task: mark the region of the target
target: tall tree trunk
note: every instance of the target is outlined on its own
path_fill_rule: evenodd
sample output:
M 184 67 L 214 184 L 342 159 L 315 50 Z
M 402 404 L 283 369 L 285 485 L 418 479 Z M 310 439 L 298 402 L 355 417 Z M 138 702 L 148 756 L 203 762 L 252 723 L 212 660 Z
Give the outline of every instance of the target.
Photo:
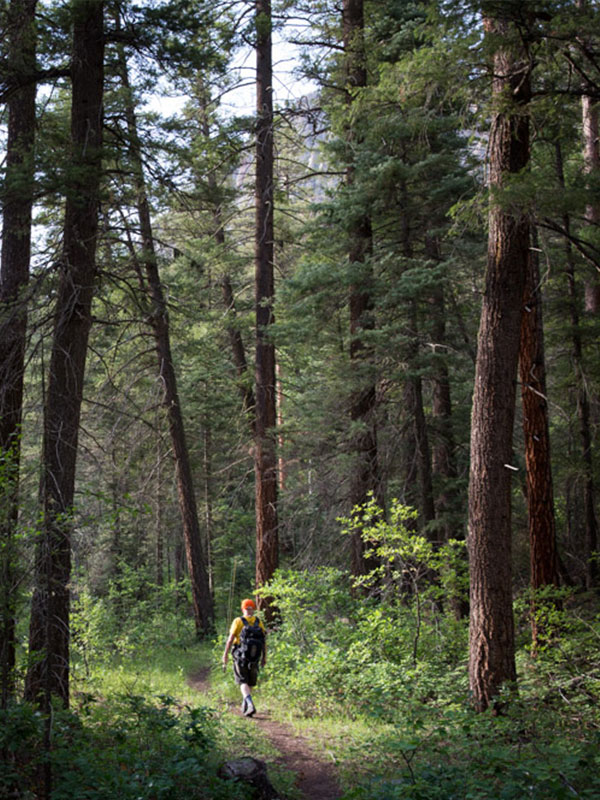
M 423 392 L 422 379 L 417 369 L 416 360 L 418 356 L 418 347 L 416 303 L 413 299 L 410 303 L 410 329 L 411 341 L 409 347 L 409 369 L 412 374 L 408 374 L 406 378 L 405 396 L 407 404 L 407 414 L 412 419 L 419 492 L 419 514 L 424 527 L 435 520 L 435 513 L 433 493 L 431 455 L 427 426 L 423 402 Z M 437 535 L 427 531 L 426 535 L 438 544 Z
M 64 237 L 44 422 L 42 496 L 44 520 L 36 551 L 35 586 L 32 604 L 29 647 L 32 658 L 27 675 L 26 696 L 49 707 L 51 695 L 57 695 L 67 707 L 69 702 L 69 628 L 71 555 L 70 540 L 79 427 L 88 337 L 91 325 L 91 309 L 96 273 L 95 262 L 101 164 L 104 37 L 102 0 L 74 0 L 71 5 L 73 25 L 71 133 L 72 149 L 65 212 Z
M 17 559 L 15 548 L 15 531 L 18 520 L 19 491 L 20 435 L 22 415 L 24 364 L 27 326 L 27 308 L 25 292 L 29 279 L 34 173 L 34 145 L 36 84 L 30 83 L 14 93 L 8 103 L 8 129 L 6 145 L 5 186 L 2 199 L 2 252 L 0 266 L 0 462 L 3 466 L 0 494 L 0 673 L 1 707 L 5 707 L 14 690 Z M 11 0 L 8 12 L 8 69 L 15 74 L 32 74 L 36 66 L 35 0 Z
M 543 331 L 539 263 L 536 250 L 531 249 L 524 298 L 524 310 L 521 326 L 520 355 L 520 372 L 522 399 L 525 454 L 531 577 L 531 588 L 534 592 L 544 586 L 558 586 L 553 486 L 551 463 Z M 536 612 L 536 598 L 533 594 L 531 613 L 533 653 L 544 634 L 544 630 L 539 624 Z
M 204 510 L 205 530 L 206 552 L 206 559 L 208 574 L 209 590 L 212 598 L 214 596 L 214 574 L 213 551 L 213 528 L 212 481 L 212 443 L 211 430 L 206 419 L 203 428 L 203 442 Z
M 582 126 L 584 171 L 587 176 L 600 175 L 600 159 L 599 120 L 597 99 L 588 94 L 590 87 L 584 84 L 582 98 Z M 600 282 L 596 274 L 585 280 L 585 309 L 588 313 L 597 314 L 600 308 Z M 585 220 L 588 225 L 596 228 L 600 223 L 600 203 L 591 201 L 587 204 L 585 212 Z M 578 6 L 582 9 L 586 9 L 589 5 L 588 0 L 578 0 Z M 587 35 L 589 31 L 583 31 L 583 37 Z
M 588 87 L 584 86 L 584 93 L 582 97 L 582 123 L 584 170 L 588 176 L 595 176 L 596 181 L 600 173 L 600 150 L 598 104 L 596 99 L 586 94 Z M 595 519 L 592 496 L 586 496 L 586 533 L 587 557 L 586 584 L 588 588 L 597 587 L 600 573 L 596 553 L 598 548 L 597 523 L 592 525 L 592 515 Z M 600 282 L 596 274 L 585 281 L 585 311 L 596 315 L 600 308 Z M 596 229 L 600 223 L 600 202 L 589 202 L 585 211 L 586 224 Z M 589 465 L 589 476 L 587 480 L 591 481 L 591 440 L 584 444 L 584 453 L 588 454 L 586 458 L 586 469 Z M 587 0 L 579 0 L 578 5 L 584 9 L 589 5 Z M 584 433 L 581 437 L 583 443 Z
M 433 490 L 431 453 L 426 419 L 423 402 L 423 382 L 418 368 L 419 348 L 419 337 L 416 299 L 407 300 L 408 315 L 407 334 L 408 342 L 406 356 L 408 367 L 405 377 L 404 392 L 406 412 L 409 422 L 409 432 L 408 441 L 413 464 L 410 477 L 407 481 L 410 493 L 410 502 L 418 508 L 421 525 L 426 528 L 435 518 L 435 512 Z M 400 222 L 403 257 L 408 260 L 413 257 L 412 238 L 412 230 L 408 213 L 403 213 Z M 402 181 L 400 187 L 404 209 L 408 208 L 408 193 L 406 183 Z M 426 534 L 434 537 L 430 530 Z
M 457 471 L 455 453 L 455 444 L 452 423 L 452 408 L 450 379 L 446 357 L 446 315 L 444 287 L 441 281 L 434 288 L 428 300 L 430 309 L 431 331 L 434 347 L 432 377 L 432 415 L 433 439 L 431 451 L 432 490 L 434 494 L 435 517 L 438 522 L 439 540 L 445 543 L 452 539 L 464 539 L 461 513 L 462 505 L 456 486 Z M 450 588 L 449 604 L 457 620 L 465 618 L 469 612 L 467 596 L 456 584 Z M 427 258 L 434 264 L 439 263 L 441 255 L 439 242 L 436 237 L 428 235 L 425 244 Z M 467 559 L 465 550 L 464 565 L 466 569 Z
M 150 212 L 141 156 L 141 151 L 125 54 L 121 48 L 120 53 L 121 79 L 126 90 L 126 115 L 128 127 L 130 152 L 133 168 L 143 252 L 141 259 L 150 294 L 152 307 L 148 319 L 153 331 L 160 379 L 163 390 L 163 404 L 166 412 L 171 441 L 175 458 L 178 498 L 182 521 L 186 556 L 191 585 L 192 603 L 197 637 L 208 636 L 214 630 L 214 614 L 205 555 L 203 549 L 191 465 L 170 342 L 169 317 L 158 268 Z
M 155 500 L 155 529 L 156 533 L 155 542 L 156 576 L 156 583 L 161 588 L 164 584 L 165 569 L 165 539 L 163 533 L 163 497 L 162 484 L 163 480 L 162 469 L 163 460 L 162 455 L 162 437 L 157 434 L 156 441 L 156 464 L 155 471 L 156 477 Z M 157 431 L 159 427 L 160 415 L 157 412 L 156 417 Z
M 457 497 L 453 485 L 457 476 L 454 435 L 452 428 L 452 407 L 450 378 L 444 354 L 436 352 L 432 378 L 432 412 L 435 429 L 435 435 L 432 447 L 432 466 L 433 480 L 440 488 L 436 495 L 437 516 L 443 521 L 444 541 L 457 537 L 458 533 L 452 523 L 452 516 L 456 509 Z M 445 306 L 443 289 L 440 285 L 434 291 L 430 299 L 433 341 L 440 350 L 444 348 L 445 340 Z
M 278 502 L 275 430 L 276 422 L 276 388 L 275 347 L 270 338 L 270 329 L 273 323 L 274 277 L 273 259 L 274 250 L 273 124 L 271 10 L 270 0 L 256 0 L 257 112 L 256 144 L 255 227 L 255 290 L 256 336 L 255 390 L 256 412 L 254 451 L 256 519 L 256 583 L 259 588 L 269 581 L 278 566 L 279 551 L 278 538 Z M 258 602 L 270 619 L 273 610 L 266 599 L 261 597 Z
M 432 378 L 432 412 L 435 434 L 432 445 L 432 482 L 439 485 L 439 492 L 435 493 L 436 515 L 443 523 L 443 538 L 446 542 L 451 538 L 460 538 L 452 523 L 452 517 L 457 505 L 456 491 L 453 485 L 456 479 L 455 445 L 452 427 L 452 408 L 450 379 L 444 351 L 446 346 L 446 315 L 443 283 L 439 283 L 432 292 L 429 301 L 433 343 L 435 348 Z M 428 236 L 426 242 L 426 255 L 434 264 L 440 261 L 440 249 L 438 241 L 434 237 Z
M 486 32 L 498 42 L 494 58 L 493 98 L 495 105 L 489 144 L 490 211 L 487 273 L 479 332 L 472 414 L 468 544 L 470 563 L 470 640 L 469 679 L 475 705 L 480 711 L 489 706 L 504 684 L 516 680 L 512 599 L 511 530 L 511 470 L 516 381 L 524 284 L 528 266 L 530 225 L 527 213 L 503 208 L 493 194 L 501 190 L 507 178 L 525 169 L 529 159 L 529 124 L 526 107 L 530 97 L 530 62 L 513 26 L 506 19 L 490 20 L 485 20 Z
M 276 398 L 277 400 L 276 407 L 277 424 L 279 432 L 283 427 L 283 402 L 284 394 L 281 367 L 280 363 L 276 363 Z M 284 442 L 284 438 L 281 432 L 280 432 L 277 438 L 279 452 L 278 461 L 278 488 L 281 493 L 285 490 L 287 478 L 287 469 L 286 462 L 283 455 Z
M 598 565 L 592 555 L 598 549 L 598 525 L 594 501 L 594 488 L 592 454 L 592 437 L 590 421 L 590 409 L 584 365 L 582 340 L 580 330 L 580 316 L 578 307 L 577 288 L 573 250 L 569 237 L 571 228 L 569 214 L 564 214 L 563 219 L 563 226 L 566 233 L 565 244 L 565 269 L 567 281 L 567 293 L 570 319 L 571 355 L 575 380 L 576 405 L 583 472 L 583 496 L 586 562 L 586 584 L 588 588 L 595 586 L 598 580 Z M 564 190 L 565 184 L 562 153 L 559 141 L 556 145 L 556 165 L 558 181 Z
M 434 438 L 432 448 L 432 481 L 434 488 L 436 518 L 441 526 L 440 535 L 444 543 L 452 539 L 462 540 L 464 537 L 461 517 L 459 513 L 460 499 L 456 486 L 457 473 L 454 436 L 452 426 L 452 408 L 450 379 L 445 354 L 435 354 L 432 378 L 432 411 L 434 431 Z M 443 349 L 446 340 L 445 331 L 445 307 L 443 286 L 439 285 L 434 291 L 430 299 L 432 322 L 432 334 L 435 345 Z M 469 614 L 468 600 L 465 593 L 457 586 L 452 586 L 449 603 L 457 620 L 465 618 Z M 463 560 L 466 568 L 466 552 Z
M 372 353 L 365 344 L 362 333 L 374 328 L 371 267 L 370 260 L 372 253 L 372 230 L 369 216 L 361 212 L 353 222 L 348 251 L 350 267 L 357 277 L 350 288 L 350 355 L 354 387 L 350 400 L 350 416 L 352 433 L 350 445 L 354 454 L 354 461 L 350 478 L 350 507 L 365 504 L 371 491 L 379 503 L 383 504 L 382 490 L 379 470 L 376 425 L 377 393 L 373 378 L 363 375 L 372 358 Z M 364 38 L 364 15 L 363 0 L 344 0 L 342 12 L 343 42 L 345 57 L 346 100 L 350 110 L 354 101 L 354 92 L 367 86 L 367 74 Z M 352 536 L 351 573 L 357 576 L 367 573 L 369 567 L 365 558 L 365 545 L 359 533 Z M 355 181 L 355 167 L 352 151 L 355 135 L 349 124 L 346 134 L 348 149 L 346 172 L 346 183 L 350 189 Z

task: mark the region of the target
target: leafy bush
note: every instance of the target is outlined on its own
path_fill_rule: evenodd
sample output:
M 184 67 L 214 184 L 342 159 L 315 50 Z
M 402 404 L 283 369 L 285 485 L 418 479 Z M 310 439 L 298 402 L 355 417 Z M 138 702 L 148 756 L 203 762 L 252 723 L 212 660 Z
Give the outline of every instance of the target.
M 141 650 L 149 651 L 161 647 L 166 641 L 171 645 L 186 644 L 193 631 L 193 622 L 190 615 L 182 614 L 177 605 L 177 597 L 186 592 L 186 585 L 177 586 L 173 582 L 161 587 L 152 584 L 148 575 L 125 568 L 119 584 L 111 583 L 106 597 L 96 597 L 83 587 L 77 592 L 72 603 L 71 628 L 74 659 L 78 659 L 87 666 L 89 662 L 109 661 L 116 655 L 132 655 Z
M 363 531 L 379 566 L 357 584 L 346 571 L 327 569 L 310 572 L 280 571 L 263 591 L 274 600 L 281 618 L 269 638 L 268 690 L 288 708 L 322 717 L 322 740 L 333 750 L 349 789 L 344 800 L 562 800 L 574 797 L 600 797 L 600 618 L 596 596 L 551 589 L 518 598 L 515 606 L 518 622 L 518 694 L 508 690 L 499 714 L 475 712 L 470 703 L 467 667 L 467 620 L 458 620 L 441 602 L 443 594 L 462 589 L 461 547 L 435 549 L 405 525 L 404 510 L 399 506 L 387 522 L 372 502 L 346 523 L 348 532 Z M 538 633 L 535 651 L 531 648 L 531 616 L 533 610 Z M 338 724 L 340 736 L 324 730 Z
M 25 704 L 9 704 L 7 708 L 0 710 L 0 797 L 19 797 L 25 800 L 35 797 L 34 789 L 39 765 L 39 752 L 44 732 L 44 721 L 41 714 L 30 705 Z
M 475 735 L 457 751 L 455 742 L 446 742 L 417 763 L 407 758 L 408 770 L 394 778 L 374 778 L 362 782 L 344 795 L 344 800 L 475 800 L 565 800 L 576 797 L 593 799 L 600 795 L 600 759 L 597 740 L 593 743 L 581 744 L 565 741 L 529 746 L 523 741 L 507 738 L 502 731 L 496 730 L 483 737 Z
M 465 680 L 456 680 L 455 664 L 463 665 L 466 648 L 466 623 L 459 624 L 448 615 L 444 616 L 432 605 L 421 607 L 418 622 L 414 607 L 414 598 L 402 603 L 383 602 L 375 597 L 355 597 L 350 576 L 340 570 L 324 568 L 313 572 L 279 571 L 263 591 L 275 600 L 281 620 L 269 637 L 269 667 L 266 685 L 273 687 L 280 698 L 285 693 L 297 710 L 313 714 L 324 715 L 341 707 L 350 715 L 366 711 L 382 720 L 393 721 L 400 712 L 401 703 L 422 702 L 447 691 L 457 697 L 457 690 L 466 696 Z M 425 658 L 414 662 L 414 643 L 417 625 Z
M 3 759 L 0 763 L 0 797 L 18 796 L 24 798 L 35 796 L 39 772 L 47 756 L 51 768 L 53 800 L 148 800 L 184 800 L 224 800 L 243 796 L 235 786 L 218 779 L 212 754 L 218 721 L 213 710 L 203 707 L 180 706 L 172 697 L 146 698 L 134 695 L 123 695 L 98 701 L 88 697 L 81 717 L 67 711 L 55 711 L 52 721 L 52 742 L 50 752 L 45 757 L 43 743 L 44 719 L 27 705 L 18 705 L 3 713 L 1 739 Z
M 446 702 L 466 699 L 467 689 L 464 677 L 457 679 L 457 665 L 466 675 L 467 622 L 456 618 L 442 604 L 442 596 L 459 592 L 464 571 L 464 544 L 457 542 L 438 547 L 412 529 L 415 511 L 393 500 L 388 521 L 373 498 L 354 509 L 350 519 L 340 519 L 343 534 L 360 534 L 366 546 L 365 556 L 377 565 L 367 574 L 357 579 L 340 570 L 325 567 L 311 572 L 279 571 L 262 593 L 272 598 L 280 613 L 280 624 L 270 638 L 269 682 L 276 687 L 279 696 L 285 691 L 297 709 L 322 715 L 342 705 L 346 714 L 368 713 L 390 723 L 407 710 L 401 706 L 446 697 Z

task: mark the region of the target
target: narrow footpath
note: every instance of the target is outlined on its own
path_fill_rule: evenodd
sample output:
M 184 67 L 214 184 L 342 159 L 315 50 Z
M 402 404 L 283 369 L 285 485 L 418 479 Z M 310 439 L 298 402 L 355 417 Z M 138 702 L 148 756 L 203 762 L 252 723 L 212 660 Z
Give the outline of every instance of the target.
M 270 712 L 261 708 L 252 719 L 253 724 L 257 724 L 281 755 L 274 760 L 296 774 L 296 784 L 306 800 L 339 800 L 341 794 L 334 765 L 320 759 L 305 738 L 297 734 L 290 725 L 272 719 Z M 202 693 L 206 693 L 210 688 L 210 668 L 203 668 L 188 679 L 189 686 Z M 229 707 L 231 713 L 242 715 L 238 704 L 231 703 Z

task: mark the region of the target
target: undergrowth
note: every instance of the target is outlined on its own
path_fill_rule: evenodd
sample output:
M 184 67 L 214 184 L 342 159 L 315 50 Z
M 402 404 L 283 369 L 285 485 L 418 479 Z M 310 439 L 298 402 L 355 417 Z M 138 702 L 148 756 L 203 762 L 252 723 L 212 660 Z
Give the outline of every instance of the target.
M 252 751 L 253 742 L 260 742 L 259 734 L 249 730 L 210 697 L 203 696 L 189 686 L 186 679 L 211 659 L 211 643 L 197 643 L 190 618 L 168 602 L 167 592 L 140 607 L 124 592 L 115 604 L 112 598 L 94 599 L 81 591 L 72 614 L 71 702 L 69 711 L 56 706 L 50 716 L 44 716 L 31 705 L 16 700 L 0 711 L 0 798 L 71 800 L 226 800 L 249 797 L 238 785 L 218 778 L 218 767 L 226 760 Z
M 560 602 L 552 603 L 552 626 L 546 624 L 547 640 L 532 657 L 526 616 L 520 612 L 530 604 L 525 600 L 516 606 L 519 629 L 519 688 L 498 699 L 502 713 L 476 713 L 471 706 L 467 681 L 467 621 L 457 621 L 432 598 L 422 595 L 418 612 L 413 598 L 394 603 L 355 595 L 347 574 L 327 568 L 313 573 L 280 572 L 265 590 L 279 609 L 280 623 L 269 635 L 269 668 L 264 677 L 265 690 L 284 716 L 304 717 L 299 728 L 309 731 L 318 749 L 327 750 L 339 765 L 345 788 L 344 800 L 554 800 L 600 797 L 600 617 L 595 599 L 585 605 L 580 597 L 560 597 Z M 419 640 L 414 659 L 416 635 Z
M 457 620 L 421 578 L 413 548 L 413 593 L 358 594 L 347 573 L 327 567 L 313 572 L 281 571 L 265 589 L 278 608 L 278 621 L 268 635 L 268 663 L 256 690 L 257 703 L 297 726 L 319 756 L 337 763 L 346 800 L 555 800 L 600 797 L 600 620 L 597 597 L 565 594 L 535 602 L 546 635 L 532 655 L 529 631 L 530 597 L 524 596 L 516 602 L 518 690 L 498 699 L 503 713 L 474 713 L 467 684 L 467 621 Z M 254 755 L 273 763 L 275 755 L 257 726 L 229 711 L 240 699 L 230 673 L 219 670 L 227 624 L 213 642 L 197 643 L 191 621 L 161 591 L 140 612 L 133 584 L 130 597 L 94 599 L 80 591 L 73 615 L 72 705 L 69 711 L 57 709 L 46 719 L 30 705 L 16 702 L 0 713 L 0 798 L 71 800 L 215 800 L 250 796 L 217 776 L 219 763 L 232 757 Z M 200 667 L 213 667 L 212 692 L 200 696 L 186 682 Z M 284 797 L 295 797 L 290 774 L 269 768 Z

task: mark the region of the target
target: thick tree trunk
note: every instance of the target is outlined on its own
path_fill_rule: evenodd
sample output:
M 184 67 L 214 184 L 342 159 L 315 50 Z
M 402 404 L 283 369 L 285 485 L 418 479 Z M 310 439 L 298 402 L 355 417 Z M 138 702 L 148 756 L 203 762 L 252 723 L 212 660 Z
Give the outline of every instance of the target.
M 582 126 L 584 171 L 587 176 L 600 175 L 600 148 L 598 107 L 597 100 L 587 94 L 589 88 L 584 82 L 582 100 Z M 597 314 L 600 308 L 600 283 L 596 274 L 585 280 L 585 309 L 588 313 Z M 586 206 L 585 219 L 587 224 L 596 228 L 600 223 L 600 204 L 596 202 L 591 202 Z M 578 0 L 578 6 L 582 9 L 586 9 L 589 4 L 587 0 Z M 583 37 L 589 36 L 589 31 L 583 31 Z
M 102 0 L 75 0 L 71 6 L 73 17 L 72 92 L 71 132 L 72 148 L 65 213 L 64 239 L 47 394 L 45 405 L 42 492 L 44 520 L 36 551 L 35 581 L 30 628 L 30 653 L 32 658 L 27 676 L 26 694 L 29 699 L 41 701 L 47 709 L 52 695 L 58 696 L 67 707 L 69 702 L 69 628 L 71 555 L 70 538 L 79 426 L 88 337 L 91 325 L 91 309 L 96 273 L 95 261 L 101 165 L 104 37 Z
M 584 93 L 582 97 L 582 124 L 584 169 L 587 176 L 594 176 L 596 180 L 600 174 L 600 147 L 598 105 L 597 100 Z M 600 573 L 595 555 L 598 548 L 597 526 L 593 505 L 593 496 L 588 493 L 589 487 L 587 487 L 585 498 L 587 559 L 586 584 L 588 588 L 597 587 Z M 597 274 L 585 281 L 585 312 L 597 315 L 600 308 L 600 284 Z M 596 229 L 600 223 L 600 202 L 589 202 L 586 208 L 585 218 L 588 225 Z M 585 443 L 585 434 L 582 429 L 581 436 L 588 475 L 586 482 L 591 482 L 591 439 Z M 579 7 L 584 8 L 588 6 L 587 0 L 579 0 Z M 583 407 L 579 418 L 583 420 L 585 411 Z M 584 92 L 588 88 L 584 85 Z
M 532 249 L 530 253 L 529 266 L 524 296 L 524 311 L 521 325 L 520 366 L 525 454 L 531 577 L 532 592 L 546 585 L 558 586 L 553 486 L 550 453 L 550 439 L 549 432 L 540 279 L 537 252 Z M 543 628 L 539 627 L 536 615 L 536 598 L 532 598 L 532 636 L 534 653 L 540 639 L 544 634 Z
M 163 403 L 166 413 L 175 460 L 179 506 L 182 520 L 186 556 L 190 580 L 196 633 L 200 638 L 209 635 L 214 629 L 213 603 L 210 591 L 206 559 L 203 549 L 191 465 L 170 342 L 169 317 L 158 268 L 149 206 L 142 163 L 140 146 L 125 56 L 121 50 L 120 59 L 121 78 L 126 90 L 126 113 L 137 200 L 137 208 L 143 251 L 141 259 L 151 298 L 149 321 L 153 331 L 158 361 L 159 375 L 163 391 Z
M 563 218 L 563 226 L 567 234 L 565 241 L 565 248 L 567 291 L 570 319 L 571 355 L 575 380 L 576 409 L 579 427 L 579 436 L 581 451 L 583 494 L 586 564 L 586 585 L 588 589 L 598 584 L 598 565 L 592 555 L 598 549 L 598 525 L 594 500 L 594 488 L 592 454 L 592 437 L 590 421 L 590 408 L 585 374 L 576 281 L 573 251 L 569 237 L 571 225 L 569 216 L 565 214 Z M 560 143 L 556 144 L 556 160 L 557 176 L 562 189 L 565 185 L 562 154 Z
M 515 42 L 516 32 L 507 21 L 486 19 L 486 31 L 504 42 L 495 50 L 493 95 L 496 106 L 492 122 L 489 151 L 490 200 L 488 262 L 479 333 L 472 415 L 468 545 L 470 562 L 470 647 L 469 670 L 470 686 L 476 707 L 482 711 L 488 706 L 504 685 L 516 679 L 512 598 L 511 531 L 511 482 L 513 459 L 512 442 L 523 292 L 528 266 L 530 225 L 527 213 L 505 209 L 494 197 L 494 192 L 501 190 L 507 176 L 524 171 L 529 161 L 529 123 L 525 108 L 530 96 L 530 64 L 524 48 Z
M 2 200 L 2 252 L 0 266 L 0 462 L 4 465 L 0 487 L 0 675 L 1 707 L 5 707 L 14 690 L 17 559 L 15 548 L 15 529 L 18 521 L 20 446 L 20 433 L 22 414 L 24 363 L 27 325 L 27 302 L 24 295 L 29 279 L 34 171 L 33 162 L 36 85 L 32 83 L 12 94 L 8 104 L 8 128 L 6 145 L 5 184 Z M 12 0 L 9 7 L 8 48 L 9 70 L 15 74 L 34 73 L 36 62 L 35 0 Z
M 379 503 L 383 505 L 383 495 L 380 478 L 376 421 L 377 393 L 373 378 L 367 374 L 372 355 L 363 338 L 363 332 L 374 329 L 371 267 L 369 262 L 372 254 L 372 233 L 370 217 L 361 213 L 353 223 L 349 241 L 348 256 L 350 267 L 357 276 L 350 288 L 350 355 L 354 388 L 350 401 L 350 419 L 353 432 L 350 443 L 354 458 L 350 480 L 350 507 L 365 504 L 372 492 Z M 364 15 L 363 0 L 344 0 L 342 12 L 343 43 L 345 56 L 346 101 L 350 110 L 354 101 L 354 91 L 367 86 L 367 72 L 364 39 Z M 367 573 L 369 567 L 364 556 L 365 544 L 357 532 L 352 538 L 351 573 L 357 576 Z M 355 180 L 355 167 L 351 153 L 355 135 L 350 125 L 346 134 L 348 148 L 346 183 L 351 188 Z
M 273 322 L 274 278 L 273 260 L 274 252 L 273 204 L 274 200 L 273 169 L 273 120 L 271 14 L 270 0 L 256 0 L 257 112 L 256 146 L 255 225 L 255 293 L 256 339 L 255 388 L 256 413 L 254 449 L 256 521 L 256 583 L 259 588 L 269 581 L 277 567 L 279 558 L 277 464 L 275 435 L 276 419 L 276 385 L 275 348 L 270 338 L 270 328 Z M 273 610 L 265 598 L 259 598 L 259 604 L 270 618 Z

